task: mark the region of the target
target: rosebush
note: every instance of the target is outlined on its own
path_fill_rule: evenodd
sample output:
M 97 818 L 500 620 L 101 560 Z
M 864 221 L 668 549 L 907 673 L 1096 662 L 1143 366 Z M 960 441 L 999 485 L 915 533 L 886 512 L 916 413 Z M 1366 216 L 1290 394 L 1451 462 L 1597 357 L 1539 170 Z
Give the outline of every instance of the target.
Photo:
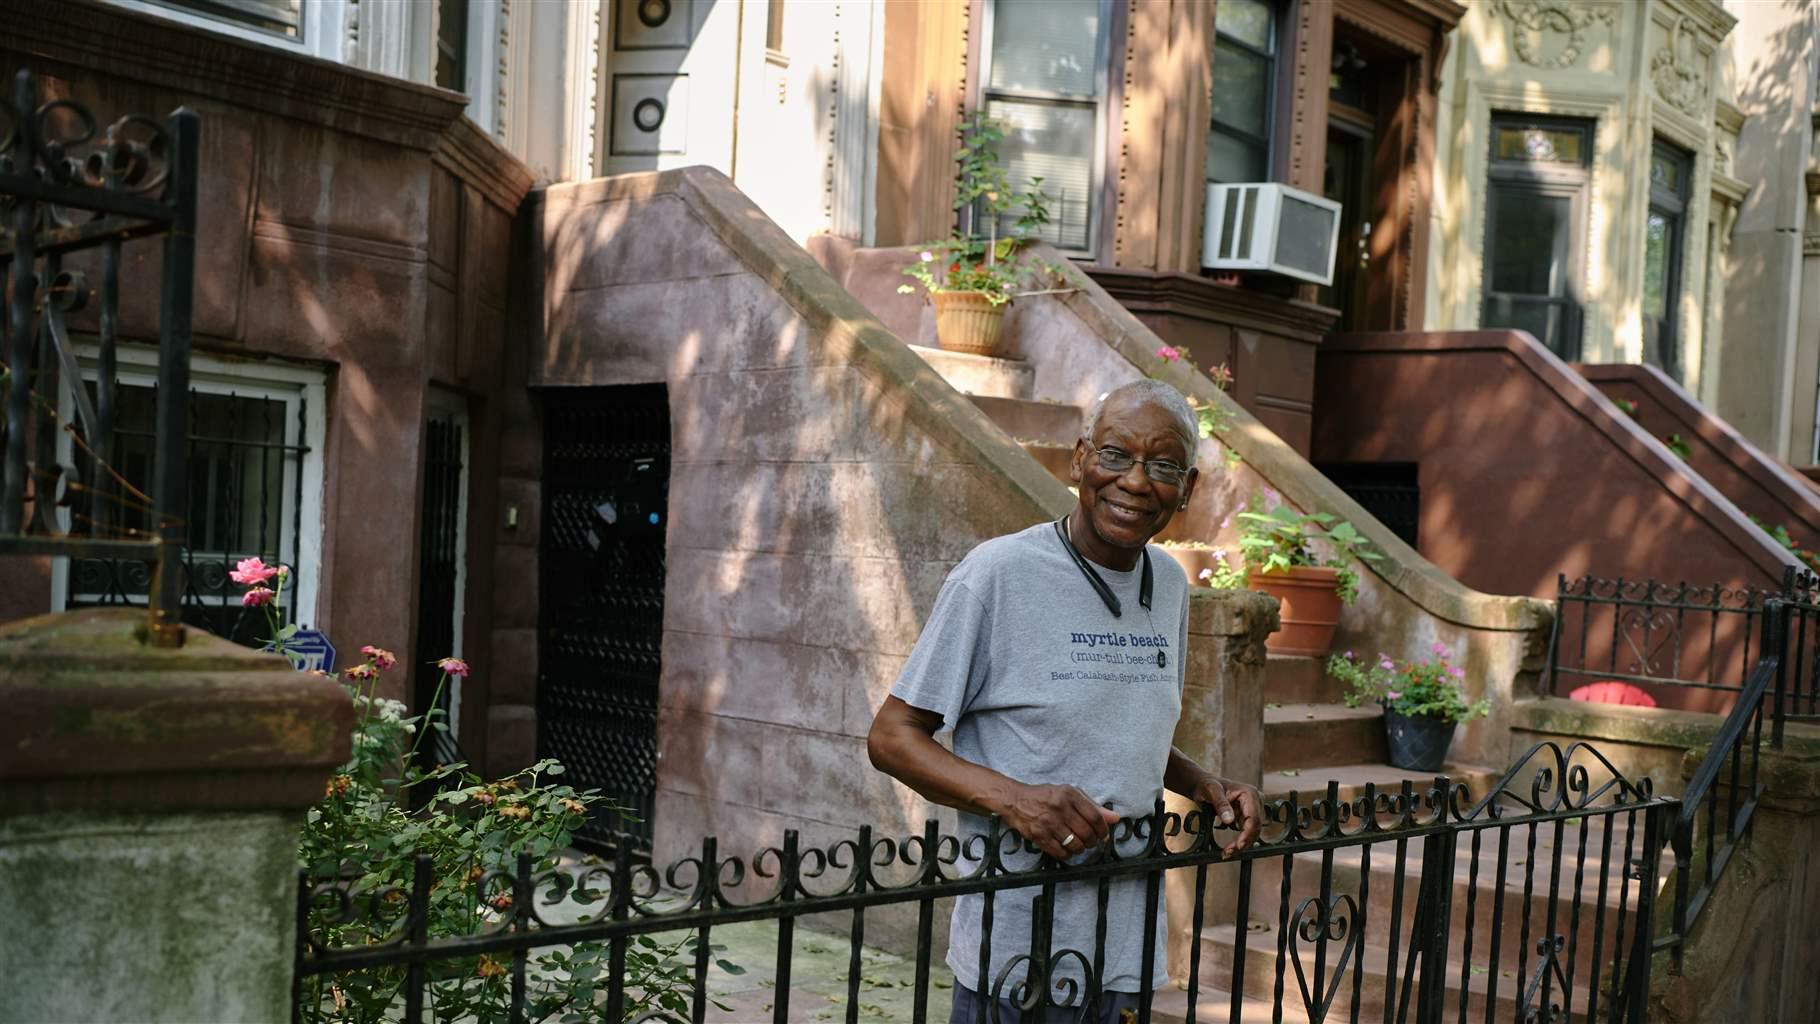
M 331 901 L 319 901 L 309 923 L 312 938 L 327 948 L 377 943 L 403 924 L 417 853 L 430 856 L 432 869 L 427 926 L 430 939 L 478 934 L 499 927 L 513 909 L 513 876 L 519 851 L 530 853 L 535 873 L 553 870 L 600 795 L 561 784 L 564 767 L 550 758 L 490 783 L 457 763 L 421 770 L 414 756 L 428 729 L 447 730 L 435 700 L 427 716 L 407 716 L 404 704 L 376 695 L 383 676 L 396 662 L 389 651 L 366 646 L 363 661 L 344 672 L 357 717 L 350 759 L 327 784 L 322 801 L 309 811 L 299 850 L 300 864 L 313 879 L 338 879 L 349 887 L 355 909 L 376 908 L 375 915 L 343 923 Z M 595 940 L 530 953 L 527 969 L 527 1020 L 622 1024 L 606 1017 L 609 944 Z M 511 996 L 510 956 L 479 956 L 429 963 L 424 1005 L 429 1019 L 440 1022 L 505 1020 Z M 401 1019 L 406 969 L 402 966 L 355 970 L 305 980 L 301 1018 L 310 1022 L 377 1022 Z M 643 935 L 635 940 L 626 960 L 626 1020 L 656 1009 L 687 1017 L 697 936 L 689 932 L 669 942 Z M 542 884 L 535 895 L 541 914 L 564 902 L 604 910 L 604 894 L 585 885 Z M 451 657 L 440 662 L 441 686 L 469 671 L 465 663 Z M 408 808 L 407 794 L 426 785 L 444 787 L 415 811 Z M 736 975 L 742 969 L 721 959 L 719 967 Z

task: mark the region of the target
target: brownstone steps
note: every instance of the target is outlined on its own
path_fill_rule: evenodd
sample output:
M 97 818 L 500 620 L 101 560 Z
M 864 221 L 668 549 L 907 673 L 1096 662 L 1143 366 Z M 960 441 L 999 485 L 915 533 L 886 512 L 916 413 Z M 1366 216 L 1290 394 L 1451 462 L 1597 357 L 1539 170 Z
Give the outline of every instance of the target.
M 1070 474 L 1074 446 L 1073 442 L 1058 444 L 1046 442 L 1023 441 L 1022 448 L 1035 459 L 1055 478 L 1066 485 L 1074 486 Z
M 1341 703 L 1345 692 L 1344 684 L 1327 675 L 1322 659 L 1291 655 L 1269 654 L 1265 673 L 1265 700 L 1278 704 L 1292 704 Z
M 994 357 L 921 346 L 911 345 L 910 347 L 957 390 L 965 394 L 1027 400 L 1033 396 L 1034 369 L 1027 361 Z
M 1272 704 L 1265 707 L 1264 771 L 1315 769 L 1330 766 L 1386 762 L 1387 752 L 1382 710 L 1375 707 L 1349 708 L 1341 704 Z
M 969 396 L 972 402 L 1008 434 L 1022 442 L 1036 441 L 1055 446 L 1063 445 L 1070 446 L 1082 434 L 1083 412 L 1076 406 L 1060 403 L 974 394 Z

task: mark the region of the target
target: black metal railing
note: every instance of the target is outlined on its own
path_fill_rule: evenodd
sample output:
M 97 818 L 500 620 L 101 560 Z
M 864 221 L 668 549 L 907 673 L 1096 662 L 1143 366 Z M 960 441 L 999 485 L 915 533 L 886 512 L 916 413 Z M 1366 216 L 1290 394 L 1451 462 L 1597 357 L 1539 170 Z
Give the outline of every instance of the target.
M 1749 833 L 1764 786 L 1760 768 L 1766 708 L 1771 719 L 1771 743 L 1779 748 L 1783 741 L 1783 717 L 1779 712 L 1787 699 L 1786 657 L 1791 615 L 1805 619 L 1808 611 L 1774 598 L 1763 605 L 1761 649 L 1764 653 L 1747 678 L 1734 708 L 1719 729 L 1708 752 L 1686 786 L 1671 836 L 1675 863 L 1675 887 L 1671 928 L 1656 941 L 1659 948 L 1670 948 L 1679 963 L 1689 935 L 1737 847 Z
M 5 454 L 0 479 L 0 553 L 116 559 L 156 563 L 148 587 L 150 635 L 158 644 L 180 643 L 181 578 L 178 569 L 186 528 L 182 511 L 189 484 L 183 446 L 189 432 L 189 379 L 200 119 L 181 107 L 163 123 L 142 115 L 122 115 L 104 128 L 89 109 L 69 98 L 42 100 L 33 74 L 21 69 L 14 78 L 11 104 L 0 108 L 0 274 L 4 274 L 4 414 L 0 419 Z M 154 441 L 160 453 L 148 496 L 114 471 L 116 351 L 125 245 L 134 240 L 161 237 L 158 383 Z M 84 382 L 71 319 L 93 316 L 98 386 L 92 397 Z M 88 470 L 80 474 L 58 463 L 58 433 L 65 432 L 87 455 Z M 145 513 L 142 528 L 123 524 L 122 509 Z M 66 398 L 73 414 L 66 422 L 58 407 Z M 89 283 L 98 260 L 99 287 Z
M 1573 580 L 1560 576 L 1548 651 L 1549 691 L 1560 696 L 1587 683 L 1608 681 L 1732 692 L 1739 691 L 1759 652 L 1755 644 L 1764 601 L 1786 593 L 1748 586 L 1736 588 L 1720 585 L 1666 584 L 1651 580 L 1610 579 L 1588 576 Z
M 861 955 L 869 914 L 894 905 L 915 909 L 913 1020 L 942 1019 L 931 940 L 937 901 L 974 893 L 981 905 L 980 948 L 950 953 L 978 966 L 981 992 L 958 995 L 988 1004 L 981 1020 L 1037 1019 L 1055 1007 L 1082 1013 L 1102 1000 L 1108 898 L 1114 886 L 1136 887 L 1145 913 L 1138 935 L 1154 935 L 1167 875 L 1193 895 L 1184 1005 L 1159 1008 L 1151 983 L 1162 949 L 1144 942 L 1134 1016 L 1237 1021 L 1246 1010 L 1324 1020 L 1445 1021 L 1642 1021 L 1649 981 L 1650 939 L 1660 859 L 1678 802 L 1654 796 L 1648 780 L 1630 782 L 1590 746 L 1543 743 L 1518 760 L 1489 794 L 1477 800 L 1447 777 L 1344 801 L 1336 783 L 1311 802 L 1294 794 L 1267 807 L 1268 824 L 1258 845 L 1229 859 L 1205 809 L 1120 822 L 1111 841 L 1068 864 L 1049 861 L 995 822 L 985 834 L 944 834 L 932 820 L 920 835 L 894 841 L 865 828 L 829 846 L 807 846 L 794 831 L 750 859 L 724 856 L 710 836 L 695 854 L 660 870 L 628 853 L 597 866 L 567 865 L 538 872 L 529 853 L 446 878 L 434 877 L 429 856 L 417 856 L 411 877 L 300 881 L 294 1018 L 328 1019 L 345 984 L 380 993 L 406 1022 L 446 1018 L 449 1007 L 473 1005 L 458 990 L 510 974 L 503 1016 L 519 1022 L 560 977 L 533 951 L 563 950 L 567 961 L 607 965 L 586 988 L 599 990 L 582 1018 L 621 1022 L 642 993 L 627 990 L 626 959 L 643 937 L 694 933 L 696 957 L 685 981 L 687 1011 L 646 1012 L 637 1020 L 706 1020 L 713 1006 L 709 952 L 713 929 L 743 922 L 776 922 L 770 1018 L 791 1020 L 796 924 L 813 915 L 844 914 L 848 932 L 845 1017 L 857 1020 L 867 961 Z M 431 935 L 426 925 L 433 888 L 464 885 L 473 902 L 473 934 Z M 1058 932 L 1053 910 L 1065 896 L 1098 903 L 1092 933 Z M 1033 925 L 1017 936 L 995 935 L 994 912 L 1027 905 Z M 598 898 L 590 916 L 563 924 L 551 909 L 581 891 Z M 1215 889 L 1233 896 L 1232 921 L 1213 921 Z M 1249 927 L 1254 914 L 1275 923 L 1261 932 Z

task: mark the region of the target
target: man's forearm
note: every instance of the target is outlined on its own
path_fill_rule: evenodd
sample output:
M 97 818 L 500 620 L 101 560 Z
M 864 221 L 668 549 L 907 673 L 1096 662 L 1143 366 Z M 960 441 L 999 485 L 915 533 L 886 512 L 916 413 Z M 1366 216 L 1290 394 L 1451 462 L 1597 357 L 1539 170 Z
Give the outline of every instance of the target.
M 913 729 L 895 730 L 888 740 L 872 752 L 875 765 L 930 801 L 982 816 L 1001 813 L 1008 793 L 1016 784 L 1006 776 L 960 757 L 927 735 Z
M 1172 745 L 1165 770 L 1164 785 L 1167 790 L 1189 798 L 1193 798 L 1203 782 L 1220 783 L 1218 777 L 1202 768 L 1190 757 Z

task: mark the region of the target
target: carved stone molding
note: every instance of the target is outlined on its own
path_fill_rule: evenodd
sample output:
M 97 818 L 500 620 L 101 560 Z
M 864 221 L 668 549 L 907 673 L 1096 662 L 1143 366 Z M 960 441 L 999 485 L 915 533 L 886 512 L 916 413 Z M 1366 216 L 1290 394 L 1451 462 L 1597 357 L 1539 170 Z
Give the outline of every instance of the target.
M 1583 55 L 1587 44 L 1587 30 L 1599 23 L 1615 31 L 1617 8 L 1612 6 L 1594 6 L 1569 0 L 1499 0 L 1496 9 L 1510 24 L 1514 52 L 1523 63 L 1546 70 L 1560 70 L 1574 67 Z
M 1702 113 L 1708 93 L 1708 77 L 1702 57 L 1697 48 L 1697 30 L 1690 17 L 1681 16 L 1670 30 L 1669 41 L 1652 56 L 1650 70 L 1657 94 L 1672 107 L 1690 116 L 1699 117 Z

